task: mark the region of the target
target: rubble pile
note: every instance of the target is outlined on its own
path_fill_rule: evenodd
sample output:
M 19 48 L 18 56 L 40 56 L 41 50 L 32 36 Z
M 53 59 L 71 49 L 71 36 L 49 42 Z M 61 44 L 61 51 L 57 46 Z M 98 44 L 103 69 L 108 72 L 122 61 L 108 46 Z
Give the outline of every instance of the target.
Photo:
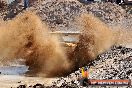
M 132 15 L 130 14 L 129 13 L 131 9 L 131 8 L 128 10 L 127 11 L 120 6 L 114 3 L 106 2 L 96 2 L 86 3 L 88 4 L 81 3 L 77 0 L 42 0 L 41 3 L 36 1 L 37 2 L 32 3 L 32 4 L 28 10 L 32 10 L 36 11 L 39 16 L 41 17 L 42 21 L 46 21 L 51 29 L 52 30 L 79 30 L 77 26 L 77 20 L 76 20 L 78 16 L 80 16 L 81 13 L 92 13 L 96 16 L 98 17 L 103 21 L 112 27 L 113 26 L 117 26 L 121 27 L 125 29 L 131 29 L 130 27 L 132 26 L 131 23 L 132 19 Z M 5 8 L 3 12 L 3 10 L 0 10 L 1 18 L 12 18 L 16 15 L 22 12 L 23 10 L 23 6 L 19 3 L 15 1 L 14 1 Z M 15 5 L 15 8 L 12 8 L 13 5 Z
M 77 0 L 68 1 L 68 0 L 50 0 L 46 0 L 41 3 L 43 4 L 40 4 L 36 3 L 32 8 L 37 11 L 37 13 L 41 18 L 44 22 L 45 20 L 51 28 L 56 28 L 56 30 L 78 30 L 76 26 L 77 25 L 76 22 L 77 16 L 78 16 L 82 13 L 92 13 L 96 16 L 98 17 L 106 23 L 111 26 L 123 26 L 124 29 L 128 28 L 130 29 L 131 24 L 132 16 L 125 11 L 122 7 L 114 3 L 107 2 L 105 3 L 101 2 L 97 2 L 85 4 L 81 3 Z
M 103 54 L 98 56 L 98 60 L 97 60 L 93 62 L 93 66 L 91 67 L 93 71 L 92 72 L 92 76 L 91 74 L 90 78 L 95 79 L 95 78 L 98 79 L 132 79 L 132 48 L 127 48 L 120 46 L 116 47 L 114 47 L 108 51 Z
M 110 50 L 98 56 L 96 60 L 90 63 L 86 66 L 84 67 L 88 68 L 89 75 L 89 79 L 132 79 L 132 50 L 131 48 L 127 48 L 120 46 L 113 46 Z M 57 79 L 57 81 L 52 82 L 52 85 L 50 86 L 46 86 L 43 84 L 39 84 L 39 83 L 35 85 L 33 85 L 29 87 L 26 88 L 82 88 L 84 87 L 80 86 L 79 78 L 81 77 L 81 71 L 79 70 L 72 73 L 66 77 L 62 77 Z M 91 85 L 86 88 L 116 88 L 118 86 L 96 86 L 98 87 L 94 86 Z M 132 87 L 125 86 L 121 87 L 119 87 L 118 88 L 131 88 Z
M 132 79 L 132 48 L 127 48 L 120 46 L 113 46 L 111 49 L 104 53 L 98 56 L 94 61 L 90 63 L 86 66 L 84 67 L 88 68 L 89 75 L 89 79 Z M 77 71 L 76 71 L 65 78 L 61 78 L 57 80 L 57 81 L 53 83 L 59 86 L 59 87 L 66 83 L 68 84 L 66 85 L 69 85 L 68 83 L 72 83 L 70 85 L 77 84 L 75 85 L 79 88 L 81 88 L 80 83 L 78 80 L 79 77 L 81 77 L 81 71 L 79 70 Z M 110 86 L 105 86 L 104 88 L 117 88 L 116 86 L 108 87 Z M 96 88 L 95 86 L 91 87 L 93 86 L 88 86 L 88 88 Z M 124 86 L 126 87 L 120 87 L 123 88 L 132 88 L 130 87 Z M 103 87 L 96 87 L 98 88 L 102 88 Z M 118 88 L 120 88 L 119 86 Z M 70 82 L 69 81 L 70 79 Z
M 7 3 L 5 1 L 1 0 L 0 1 L 0 19 L 2 19 L 6 11 L 7 7 Z
M 111 49 L 104 53 L 100 55 L 93 61 L 86 66 L 84 67 L 88 69 L 89 77 L 89 79 L 132 79 L 132 50 L 131 48 L 127 48 L 120 46 L 113 46 Z M 34 86 L 38 86 L 43 88 L 84 88 L 80 85 L 79 78 L 81 78 L 81 73 L 80 69 L 78 70 L 73 73 L 72 73 L 66 77 L 57 78 L 57 80 L 53 82 L 51 86 L 47 86 L 42 84 L 37 85 L 39 84 L 34 85 Z M 100 87 L 102 86 L 96 86 L 98 87 L 94 86 L 91 85 L 86 88 L 118 88 L 116 87 L 118 86 L 106 86 Z M 118 87 L 119 88 L 132 88 L 130 87 L 125 86 L 123 87 Z M 34 88 L 33 86 L 31 87 L 28 88 Z

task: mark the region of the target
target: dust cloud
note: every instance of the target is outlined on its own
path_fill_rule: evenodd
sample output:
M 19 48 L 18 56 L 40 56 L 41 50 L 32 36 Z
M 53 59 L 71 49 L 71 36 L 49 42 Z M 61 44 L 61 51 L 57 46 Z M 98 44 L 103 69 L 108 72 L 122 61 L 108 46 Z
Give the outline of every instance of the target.
M 29 12 L 25 12 L 24 14 L 18 16 L 12 20 L 7 22 L 6 23 L 5 25 L 0 27 L 0 60 L 4 62 L 5 62 L 8 60 L 16 59 L 18 58 L 22 58 L 26 60 L 26 65 L 28 65 L 31 73 L 40 74 L 38 73 L 43 72 L 46 74 L 43 76 L 58 76 L 62 74 L 63 70 L 65 70 L 68 68 L 69 64 L 66 58 L 66 56 L 63 49 L 58 41 L 56 36 L 53 36 L 49 34 L 48 27 L 44 24 L 42 24 L 41 20 L 33 13 Z
M 0 23 L 0 59 L 1 63 L 4 63 L 11 60 L 22 58 L 25 60 L 25 64 L 30 67 L 29 68 L 29 72 L 26 73 L 40 76 L 51 77 L 60 76 L 64 76 L 77 69 L 82 66 L 86 65 L 89 62 L 93 60 L 100 54 L 104 52 L 110 48 L 112 46 L 116 44 L 123 44 L 128 38 L 126 37 L 130 38 L 128 42 L 130 43 L 132 34 L 128 34 L 130 33 L 128 32 L 124 34 L 124 32 L 119 30 L 112 30 L 104 23 L 97 18 L 90 14 L 82 14 L 78 19 L 80 23 L 81 33 L 79 39 L 79 41 L 74 49 L 75 50 L 69 48 L 69 50 L 73 50 L 68 52 L 61 45 L 56 36 L 50 34 L 48 28 L 45 24 L 41 22 L 40 18 L 34 13 L 30 12 L 26 12 L 24 13 L 19 15 L 15 18 L 9 21 Z
M 132 44 L 132 31 L 130 31 L 124 30 L 120 28 L 116 29 L 115 30 L 110 28 L 109 26 L 104 23 L 98 18 L 91 14 L 83 14 L 77 19 L 78 21 L 80 26 L 81 32 L 79 39 L 79 41 L 72 55 L 71 56 L 73 59 L 73 64 L 75 65 L 75 69 L 79 69 L 78 68 L 88 64 L 88 62 L 92 61 L 92 60 L 96 59 L 96 57 L 100 54 L 101 54 L 112 47 L 114 45 L 123 45 Z

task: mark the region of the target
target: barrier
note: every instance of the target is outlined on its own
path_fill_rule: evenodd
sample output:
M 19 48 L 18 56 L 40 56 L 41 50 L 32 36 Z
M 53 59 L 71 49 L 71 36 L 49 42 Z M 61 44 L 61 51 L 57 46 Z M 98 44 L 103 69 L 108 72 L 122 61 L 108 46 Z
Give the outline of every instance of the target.
M 67 45 L 64 43 L 68 43 L 75 44 L 79 42 L 79 36 L 80 32 L 78 31 L 56 31 L 54 32 L 50 32 L 50 34 L 60 36 L 58 38 L 62 44 Z

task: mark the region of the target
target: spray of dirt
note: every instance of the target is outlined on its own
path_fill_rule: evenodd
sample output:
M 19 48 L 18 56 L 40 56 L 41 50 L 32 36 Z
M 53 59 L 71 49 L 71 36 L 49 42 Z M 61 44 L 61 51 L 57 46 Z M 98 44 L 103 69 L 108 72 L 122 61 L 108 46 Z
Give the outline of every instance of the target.
M 115 31 L 111 30 L 108 26 L 92 15 L 88 14 L 84 14 L 79 18 L 82 30 L 81 35 L 80 33 L 79 41 L 75 49 L 68 49 L 71 51 L 66 52 L 60 44 L 56 36 L 49 34 L 48 27 L 44 24 L 42 24 L 40 19 L 34 13 L 28 12 L 26 12 L 21 15 L 18 16 L 14 19 L 10 21 L 6 22 L 0 24 L 0 58 L 1 62 L 5 62 L 11 60 L 21 58 L 25 59 L 26 63 L 29 67 L 30 73 L 48 77 L 59 76 L 63 76 L 79 68 L 80 67 L 85 65 L 92 60 L 94 60 L 97 56 L 98 55 L 109 49 L 112 45 L 116 44 L 120 44 L 127 43 L 127 42 L 131 43 L 131 38 L 132 34 L 128 32 L 124 33 L 125 32 L 117 30 Z M 129 41 L 126 40 L 129 38 Z
M 3 61 L 11 60 L 17 58 L 24 58 L 26 61 L 26 65 L 30 66 L 29 67 L 29 70 L 34 73 L 39 74 L 40 72 L 44 72 L 45 74 L 45 76 L 59 76 L 63 74 L 63 70 L 67 71 L 65 70 L 68 68 L 69 64 L 66 58 L 63 48 L 60 46 L 59 41 L 58 41 L 56 36 L 51 36 L 48 31 L 48 29 L 46 25 L 41 23 L 40 19 L 33 13 L 29 12 L 25 12 L 24 14 L 18 16 L 14 19 L 10 21 L 7 22 L 6 25 L 0 27 L 0 55 L 1 59 L 0 60 Z
M 130 30 L 122 29 L 124 30 L 118 29 L 117 33 L 118 33 L 116 44 L 117 45 L 121 45 L 127 47 L 132 48 L 132 30 Z
M 90 14 L 82 14 L 80 18 L 78 19 L 81 20 L 77 22 L 82 22 L 78 24 L 81 24 L 82 33 L 80 34 L 79 41 L 76 48 L 75 49 L 73 54 L 74 60 L 73 60 L 74 62 L 73 63 L 75 64 L 75 68 L 81 67 L 87 64 L 91 61 L 95 59 L 97 56 L 98 55 L 109 49 L 111 46 L 115 44 L 116 39 L 115 34 L 116 36 L 116 32 L 112 31 L 107 25 L 100 20 L 94 16 Z

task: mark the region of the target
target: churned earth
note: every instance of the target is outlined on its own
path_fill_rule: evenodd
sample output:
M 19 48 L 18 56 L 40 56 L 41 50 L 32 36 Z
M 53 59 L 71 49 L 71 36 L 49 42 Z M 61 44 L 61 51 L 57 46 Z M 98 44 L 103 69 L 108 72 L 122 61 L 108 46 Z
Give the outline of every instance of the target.
M 77 25 L 76 21 L 76 17 L 80 15 L 82 13 L 92 13 L 96 16 L 98 17 L 104 22 L 110 26 L 113 30 L 117 28 L 125 30 L 131 30 L 132 28 L 132 15 L 131 13 L 132 9 L 130 5 L 128 8 L 124 9 L 120 6 L 114 3 L 114 4 L 109 2 L 107 3 L 93 3 L 83 4 L 75 0 L 69 1 L 71 0 L 43 0 L 41 4 L 36 2 L 27 10 L 36 11 L 37 15 L 40 16 L 41 20 L 47 22 L 47 23 L 52 31 L 63 31 L 61 30 L 68 31 L 77 31 L 80 29 L 75 25 Z M 72 73 L 66 77 L 56 78 L 52 78 L 34 77 L 30 77 L 25 75 L 25 72 L 28 71 L 28 67 L 24 65 L 17 64 L 13 62 L 14 63 L 8 63 L 8 65 L 3 67 L 2 65 L 0 68 L 0 73 L 1 71 L 0 80 L 0 88 L 22 88 L 22 86 L 26 86 L 26 88 L 35 88 L 35 86 L 38 86 L 38 88 L 46 88 L 44 87 L 51 88 L 55 88 L 59 87 L 64 88 L 81 88 L 80 84 L 78 80 L 78 79 L 81 75 L 79 68 L 78 69 L 78 70 L 73 73 Z M 125 46 L 121 46 L 117 45 L 119 46 L 113 46 L 107 51 L 100 55 L 93 61 L 89 63 L 85 66 L 88 68 L 89 74 L 89 78 L 92 79 L 132 79 L 132 45 Z M 0 12 L 2 15 L 1 14 L 1 19 L 3 19 L 8 13 L 9 12 L 2 9 Z M 109 86 L 107 87 L 96 87 L 99 88 L 132 88 L 127 86 L 121 87 L 113 86 Z M 97 88 L 94 86 L 90 86 L 87 88 Z M 10 19 L 10 15 L 9 18 L 7 16 L 7 20 Z M 22 13 L 21 11 L 20 14 Z

